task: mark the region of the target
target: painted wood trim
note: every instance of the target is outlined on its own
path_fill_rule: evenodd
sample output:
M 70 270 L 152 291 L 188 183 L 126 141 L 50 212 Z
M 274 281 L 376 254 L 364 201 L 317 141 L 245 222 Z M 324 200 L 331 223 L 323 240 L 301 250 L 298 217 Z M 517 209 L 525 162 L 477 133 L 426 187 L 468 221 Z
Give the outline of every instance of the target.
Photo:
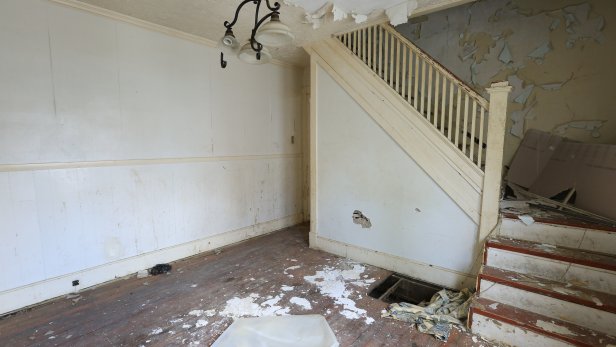
M 571 302 L 594 309 L 612 313 L 616 313 L 616 306 L 612 305 L 612 301 L 605 299 L 610 296 L 609 294 L 595 291 L 584 288 L 568 287 L 570 290 L 586 294 L 590 297 L 595 297 L 601 300 L 602 305 L 597 305 L 594 301 L 578 295 L 569 295 L 561 293 L 557 291 L 551 290 L 547 287 L 535 286 L 527 284 L 528 278 L 534 278 L 535 276 L 526 274 L 523 279 L 514 277 L 517 280 L 514 280 L 499 276 L 492 273 L 484 273 L 488 270 L 483 270 L 479 275 L 479 281 L 484 280 L 495 283 L 550 297 L 567 302 Z M 545 283 L 549 283 L 556 284 L 555 281 L 548 280 L 544 280 L 537 278 L 536 280 Z M 510 273 L 512 271 L 502 270 Z
M 72 280 L 79 279 L 80 285 L 76 288 L 80 290 L 122 277 L 131 275 L 138 271 L 148 268 L 157 263 L 166 263 L 213 250 L 246 240 L 250 238 L 267 234 L 277 230 L 301 223 L 301 213 L 229 231 L 222 231 L 212 236 L 165 248 L 112 262 L 76 272 L 60 276 L 12 289 L 0 292 L 0 314 L 5 314 L 64 295 L 75 292 L 75 288 L 72 284 Z
M 486 153 L 485 158 L 486 161 L 484 173 L 483 193 L 481 205 L 481 216 L 479 236 L 479 242 L 483 242 L 497 225 L 500 211 L 500 204 L 499 206 L 502 177 L 505 131 L 507 119 L 508 96 L 512 89 L 506 81 L 494 83 L 487 90 L 490 95 L 489 114 L 487 129 Z
M 616 233 L 616 227 L 606 225 L 592 224 L 582 222 L 577 220 L 545 218 L 543 217 L 537 217 L 533 216 L 534 223 L 548 224 L 576 228 L 597 230 L 604 231 L 612 232 Z M 513 220 L 520 221 L 519 215 L 512 213 L 505 212 L 501 214 L 503 218 Z
M 338 40 L 332 39 L 317 43 L 312 46 L 312 56 L 371 116 L 423 169 L 461 208 L 477 225 L 479 221 L 479 211 L 483 178 L 483 173 L 420 114 L 399 95 L 391 91 L 386 82 L 377 76 L 355 57 Z
M 0 164 L 0 172 L 34 171 L 43 170 L 72 169 L 79 168 L 116 167 L 117 166 L 140 166 L 149 165 L 172 164 L 197 163 L 212 162 L 242 161 L 257 160 L 289 159 L 292 158 L 302 158 L 302 153 L 294 153 L 292 154 L 247 155 L 243 156 L 223 156 L 201 157 L 167 158 L 145 159 L 106 160 L 98 161 L 64 162 L 38 163 L 14 164 Z
M 46 0 L 53 3 L 85 11 L 94 14 L 131 24 L 142 28 L 167 35 L 173 37 L 214 48 L 218 48 L 218 43 L 205 37 L 199 36 L 158 24 L 157 24 L 124 14 L 86 3 L 76 0 Z M 303 66 L 276 59 L 272 59 L 271 64 L 294 69 L 303 68 Z M 224 28 L 221 24 L 221 35 L 224 34 Z
M 318 192 L 317 188 L 318 182 L 317 170 L 318 160 L 317 155 L 318 153 L 317 148 L 318 144 L 317 137 L 317 118 L 318 96 L 317 92 L 318 78 L 318 66 L 316 58 L 315 60 L 316 55 L 312 49 L 308 52 L 311 54 L 310 63 L 310 119 L 309 123 L 310 133 L 310 216 L 311 220 L 309 238 L 309 246 L 316 249 L 318 245 L 317 237 L 318 233 L 317 223 L 318 219 Z
M 472 319 L 473 315 L 481 315 L 491 319 L 505 323 L 523 329 L 532 331 L 540 335 L 544 335 L 558 340 L 573 344 L 577 346 L 592 347 L 596 347 L 596 346 L 585 344 L 580 344 L 580 342 L 574 339 L 551 332 L 540 328 L 535 325 L 523 324 L 511 318 L 493 313 L 492 312 L 475 307 L 471 307 L 469 311 L 469 321 L 471 325 L 471 331 L 472 329 Z M 546 321 L 550 321 L 550 319 L 546 317 Z M 544 317 L 546 316 L 538 315 L 537 316 Z M 500 303 L 499 303 L 499 305 L 505 305 Z
M 486 242 L 486 249 L 489 253 L 489 249 L 498 249 L 511 252 L 538 257 L 546 259 L 553 260 L 580 265 L 597 269 L 601 269 L 616 272 L 616 262 L 612 255 L 598 253 L 576 249 L 569 249 L 562 247 L 553 247 L 546 251 L 534 248 L 521 246 L 515 244 L 505 243 L 505 239 L 501 239 L 497 242 L 491 239 Z M 518 240 L 515 242 L 529 245 L 538 243 Z
M 360 262 L 369 264 L 416 278 L 419 278 L 428 282 L 454 289 L 471 288 L 474 286 L 476 276 L 466 273 L 424 263 L 410 259 L 377 251 L 318 236 L 318 245 L 317 249 Z

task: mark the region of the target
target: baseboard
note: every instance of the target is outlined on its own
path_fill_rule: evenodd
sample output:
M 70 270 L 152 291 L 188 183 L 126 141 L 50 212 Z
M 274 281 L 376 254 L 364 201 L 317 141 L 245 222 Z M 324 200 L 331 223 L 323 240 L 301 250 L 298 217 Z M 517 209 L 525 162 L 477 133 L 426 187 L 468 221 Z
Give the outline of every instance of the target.
M 126 276 L 150 267 L 154 264 L 170 262 L 226 246 L 297 224 L 302 221 L 302 214 L 297 214 L 266 222 L 231 231 L 222 232 L 212 236 L 120 260 L 49 279 L 12 289 L 0 292 L 0 315 L 5 314 L 64 295 L 75 292 L 75 288 L 71 285 L 72 280 L 79 279 L 80 285 L 75 287 L 79 290 L 94 286 L 118 278 Z
M 322 237 L 317 236 L 313 239 L 317 242 L 311 242 L 310 247 L 318 249 L 357 261 L 376 266 L 442 286 L 454 289 L 473 288 L 475 285 L 476 276 L 469 274 L 460 272 L 419 262 L 409 259 L 348 244 Z

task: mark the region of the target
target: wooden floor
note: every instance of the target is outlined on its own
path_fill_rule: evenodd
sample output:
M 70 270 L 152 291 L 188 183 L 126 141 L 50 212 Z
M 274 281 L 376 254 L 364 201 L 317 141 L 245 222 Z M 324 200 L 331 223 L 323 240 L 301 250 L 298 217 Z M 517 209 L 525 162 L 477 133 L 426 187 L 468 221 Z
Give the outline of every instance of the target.
M 487 346 L 487 344 L 466 333 L 454 331 L 446 344 L 430 336 L 417 332 L 406 323 L 379 317 L 386 304 L 366 295 L 370 288 L 389 275 L 388 271 L 370 266 L 363 267 L 348 260 L 308 248 L 308 225 L 300 225 L 225 248 L 218 252 L 206 253 L 174 263 L 170 274 L 140 278 L 133 277 L 119 280 L 71 296 L 63 297 L 36 307 L 4 318 L 0 320 L 0 346 L 142 346 L 211 345 L 232 322 L 234 315 L 249 314 L 259 315 L 276 313 L 325 315 L 341 346 Z M 346 279 L 344 284 L 346 303 L 336 302 L 335 289 L 317 286 L 328 276 L 345 270 L 359 275 L 359 279 Z M 302 307 L 302 298 L 309 301 L 311 308 Z

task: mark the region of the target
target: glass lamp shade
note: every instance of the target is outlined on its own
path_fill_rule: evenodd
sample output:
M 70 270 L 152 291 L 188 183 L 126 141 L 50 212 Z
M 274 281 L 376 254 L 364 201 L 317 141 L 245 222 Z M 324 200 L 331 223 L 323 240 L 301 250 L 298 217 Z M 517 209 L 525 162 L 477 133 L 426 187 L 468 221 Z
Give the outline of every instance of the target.
M 281 22 L 278 18 L 273 16 L 270 21 L 261 26 L 256 33 L 255 38 L 258 42 L 266 46 L 274 47 L 278 47 L 283 46 L 290 43 L 294 40 L 294 35 L 290 31 L 289 27 Z
M 269 51 L 264 46 L 261 51 L 261 55 L 260 59 L 261 60 L 257 59 L 256 52 L 251 48 L 250 42 L 246 42 L 241 48 L 238 54 L 238 58 L 242 61 L 249 64 L 265 64 L 270 62 L 272 57 Z

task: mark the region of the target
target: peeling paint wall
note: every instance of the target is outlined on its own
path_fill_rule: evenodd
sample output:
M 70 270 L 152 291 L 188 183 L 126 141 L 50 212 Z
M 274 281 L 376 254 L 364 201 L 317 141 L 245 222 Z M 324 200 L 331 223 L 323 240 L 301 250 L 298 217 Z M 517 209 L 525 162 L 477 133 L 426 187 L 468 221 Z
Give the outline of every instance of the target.
M 616 100 L 613 96 L 613 84 L 616 79 L 616 69 L 613 64 L 616 53 L 616 2 L 608 0 L 575 1 L 571 0 L 538 1 L 528 0 L 484 0 L 411 20 L 409 24 L 399 25 L 396 29 L 462 79 L 486 96 L 485 89 L 494 81 L 508 80 L 514 89 L 510 97 L 509 118 L 505 148 L 505 164 L 509 163 L 527 129 L 538 129 L 581 141 L 601 143 L 616 143 Z
M 231 60 L 227 69 L 221 70 L 216 49 L 46 1 L 30 0 L 0 0 L 0 241 L 0 263 L 6 265 L 0 276 L 0 315 L 18 292 L 23 306 L 72 290 L 71 280 L 80 279 L 82 288 L 149 267 L 162 260 L 159 255 L 188 256 L 208 248 L 214 236 L 229 243 L 298 221 L 301 213 L 302 149 L 301 108 L 302 70 L 272 65 L 252 66 Z

